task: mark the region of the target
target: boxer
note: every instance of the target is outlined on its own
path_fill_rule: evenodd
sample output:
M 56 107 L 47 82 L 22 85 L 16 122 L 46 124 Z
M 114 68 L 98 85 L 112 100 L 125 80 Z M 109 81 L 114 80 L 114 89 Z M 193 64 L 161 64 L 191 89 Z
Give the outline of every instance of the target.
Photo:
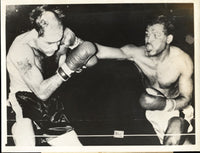
M 193 108 L 191 104 L 191 101 L 193 89 L 193 82 L 192 78 L 193 70 L 193 63 L 190 57 L 184 51 L 177 47 L 171 45 L 173 38 L 175 28 L 172 22 L 165 15 L 160 15 L 147 26 L 145 34 L 145 45 L 141 46 L 136 46 L 132 44 L 128 44 L 120 48 L 115 48 L 101 45 L 97 43 L 98 50 L 96 57 L 100 59 L 110 59 L 127 60 L 132 61 L 136 65 L 143 77 L 143 79 L 146 90 L 141 96 L 139 101 L 141 105 L 146 111 L 146 116 L 147 118 L 153 126 L 157 134 L 161 144 L 170 145 L 174 145 L 183 144 L 184 142 L 182 139 L 181 135 L 184 131 L 188 132 L 192 131 L 191 121 L 193 118 Z M 181 117 L 180 112 L 183 112 L 184 116 L 185 117 Z
M 64 107 L 58 98 L 54 97 L 53 93 L 60 87 L 62 83 L 68 80 L 73 74 L 82 69 L 82 67 L 90 67 L 97 63 L 95 55 L 93 56 L 96 52 L 96 47 L 93 43 L 84 41 L 77 37 L 68 27 L 64 28 L 62 22 L 64 16 L 60 10 L 51 8 L 47 6 L 40 6 L 33 10 L 30 15 L 30 19 L 33 26 L 33 29 L 17 36 L 13 42 L 7 54 L 7 68 L 10 79 L 10 84 L 9 101 L 16 115 L 16 123 L 12 126 L 12 130 L 15 146 L 36 146 L 34 128 L 35 126 L 40 128 L 44 134 L 50 134 L 54 129 L 54 132 L 58 132 L 58 136 L 47 140 L 48 144 L 54 146 L 80 146 L 82 145 L 79 140 L 76 133 L 69 123 L 63 111 Z M 43 66 L 45 60 L 52 57 L 55 57 L 53 61 L 55 66 L 55 71 L 53 68 L 49 67 L 45 70 Z M 46 77 L 44 71 L 54 71 L 48 74 Z M 67 52 L 70 48 L 71 52 Z M 63 129 L 60 131 L 57 129 Z

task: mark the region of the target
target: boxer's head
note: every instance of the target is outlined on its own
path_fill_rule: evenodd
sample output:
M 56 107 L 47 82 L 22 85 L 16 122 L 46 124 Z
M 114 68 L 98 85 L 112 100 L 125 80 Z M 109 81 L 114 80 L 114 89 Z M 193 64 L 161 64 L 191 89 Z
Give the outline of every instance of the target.
M 170 20 L 166 17 L 162 15 L 160 16 L 159 16 L 149 24 L 148 25 L 146 29 L 145 36 L 146 56 L 156 56 L 158 55 L 168 48 L 173 39 L 174 30 L 174 26 Z
M 39 50 L 45 54 L 45 55 L 50 56 L 54 54 L 59 48 L 60 42 L 63 36 L 63 30 L 62 19 L 64 16 L 58 10 L 52 9 L 48 9 L 48 7 L 46 6 L 41 6 L 43 7 L 38 7 L 32 11 L 30 15 L 30 19 L 34 29 L 38 32 L 38 39 L 36 40 L 36 44 Z

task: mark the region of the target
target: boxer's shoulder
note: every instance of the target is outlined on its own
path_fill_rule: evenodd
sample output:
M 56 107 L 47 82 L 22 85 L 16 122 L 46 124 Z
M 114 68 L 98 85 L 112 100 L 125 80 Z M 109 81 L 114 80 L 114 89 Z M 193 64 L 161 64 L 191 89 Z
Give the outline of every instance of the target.
M 133 44 L 128 44 L 124 46 L 121 48 L 124 50 L 137 50 L 141 49 L 141 48 Z
M 16 63 L 22 61 L 26 59 L 33 60 L 35 56 L 33 51 L 29 45 L 25 43 L 13 43 L 9 50 L 9 52 L 7 56 L 8 56 L 11 61 L 12 59 L 12 62 Z
M 174 46 L 171 46 L 170 50 L 171 48 L 170 57 L 174 59 L 178 62 L 178 61 L 181 62 L 182 65 L 184 63 L 187 62 L 191 63 L 192 61 L 191 57 L 188 55 L 190 54 L 188 54 L 184 51 L 178 47 Z
M 13 42 L 13 44 L 24 44 L 30 42 L 30 40 L 34 40 L 33 39 L 38 37 L 38 34 L 36 30 L 34 29 L 30 30 L 32 31 L 28 31 L 24 33 L 20 34 L 17 36 L 16 37 Z
M 170 57 L 181 58 L 188 58 L 189 56 L 187 53 L 180 48 L 176 46 L 170 46 Z
M 181 71 L 185 73 L 186 71 L 192 73 L 193 69 L 193 62 L 190 56 L 185 52 L 179 48 L 174 46 L 171 46 L 171 51 L 170 55 L 171 53 L 170 57 L 172 60 L 171 64 L 172 63 L 173 63 L 177 66 L 175 67 L 179 67 Z

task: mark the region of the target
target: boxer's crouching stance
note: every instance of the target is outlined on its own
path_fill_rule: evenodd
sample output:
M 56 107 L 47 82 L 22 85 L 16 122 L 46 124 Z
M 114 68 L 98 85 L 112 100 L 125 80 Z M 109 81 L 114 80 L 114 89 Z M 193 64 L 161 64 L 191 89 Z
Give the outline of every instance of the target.
M 12 132 L 14 140 L 16 146 L 35 146 L 35 135 L 33 127 L 35 125 L 39 127 L 43 132 L 45 134 L 51 134 L 52 131 L 57 133 L 59 136 L 47 140 L 48 143 L 53 146 L 80 146 L 81 144 L 76 133 L 70 125 L 63 111 L 64 109 L 62 104 L 59 99 L 54 97 L 53 94 L 60 85 L 71 77 L 72 74 L 84 67 L 92 66 L 97 63 L 95 55 L 96 49 L 93 43 L 80 41 L 68 27 L 63 30 L 63 27 L 59 12 L 54 10 L 48 10 L 46 6 L 42 6 L 35 9 L 32 13 L 34 14 L 31 19 L 35 28 L 16 37 L 16 38 L 12 44 L 7 55 L 7 67 L 10 79 L 10 86 L 9 101 L 16 115 L 16 122 L 12 128 Z M 43 63 L 44 59 L 51 56 L 56 56 L 57 69 L 53 75 L 46 78 L 44 78 L 44 74 Z M 67 57 L 66 54 L 68 48 L 73 49 Z
M 184 132 L 191 132 L 192 128 L 190 123 L 193 118 L 193 106 L 192 108 L 191 103 L 193 88 L 193 83 L 192 79 L 193 69 L 193 63 L 190 57 L 184 51 L 177 47 L 170 44 L 173 40 L 174 32 L 174 26 L 170 20 L 165 16 L 161 15 L 154 20 L 148 24 L 145 34 L 145 46 L 137 46 L 130 44 L 124 46 L 120 48 L 109 47 L 97 44 L 98 48 L 98 52 L 96 56 L 101 59 L 109 59 L 128 60 L 134 63 L 137 67 L 142 76 L 144 86 L 146 89 L 145 93 L 141 95 L 140 102 L 141 106 L 146 110 L 146 116 L 147 118 L 153 126 L 160 140 L 160 144 L 172 145 L 183 144 L 183 140 L 181 136 Z M 179 115 L 182 111 L 185 117 L 183 118 Z
M 63 112 L 64 108 L 60 102 L 59 104 L 59 99 L 54 97 L 52 98 L 45 97 L 44 99 L 37 97 L 34 92 L 25 89 L 17 92 L 11 99 L 11 104 L 16 114 L 16 122 L 12 129 L 14 140 L 16 145 L 20 146 L 25 145 L 35 145 L 35 140 L 33 128 L 32 121 L 37 124 L 45 134 L 49 134 L 50 132 L 56 132 L 56 128 L 63 129 L 60 136 L 54 139 L 49 139 L 51 140 L 47 142 L 51 145 L 67 145 L 71 146 L 76 145 L 81 145 L 74 130 L 70 125 Z M 95 52 L 95 49 L 92 43 L 87 42 L 83 42 L 83 43 L 73 50 L 66 60 L 66 62 L 61 65 L 58 69 L 56 73 L 54 82 L 61 83 L 64 81 L 67 81 L 71 74 L 70 75 L 69 71 L 74 71 L 79 68 L 85 65 L 87 66 L 91 66 L 91 61 L 94 65 L 94 60 L 92 56 Z M 70 68 L 69 68 L 66 63 L 70 64 Z M 67 132 L 63 134 L 64 130 Z M 55 128 L 55 131 L 53 129 L 51 128 Z

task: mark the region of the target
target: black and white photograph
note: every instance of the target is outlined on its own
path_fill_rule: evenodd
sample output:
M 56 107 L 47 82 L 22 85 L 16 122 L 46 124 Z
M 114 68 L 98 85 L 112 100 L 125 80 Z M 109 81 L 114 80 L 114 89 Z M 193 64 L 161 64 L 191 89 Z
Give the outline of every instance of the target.
M 118 151 L 131 151 L 137 150 L 146 151 L 186 151 L 191 150 L 200 151 L 198 114 L 199 101 L 197 93 L 199 93 L 199 69 L 198 65 L 199 47 L 198 43 L 199 35 L 197 28 L 199 16 L 197 9 L 200 3 L 196 1 L 169 1 L 168 3 L 160 1 L 146 3 L 143 1 L 139 2 L 134 1 L 129 2 L 86 3 L 82 2 L 76 3 L 69 2 L 41 3 L 7 3 L 3 1 L 1 20 L 1 68 L 2 122 L 1 126 L 3 151 L 41 151 L 47 151 L 54 147 L 56 151 L 65 151 L 69 147 L 77 149 L 97 147 L 93 151 L 112 151 L 111 148 Z

